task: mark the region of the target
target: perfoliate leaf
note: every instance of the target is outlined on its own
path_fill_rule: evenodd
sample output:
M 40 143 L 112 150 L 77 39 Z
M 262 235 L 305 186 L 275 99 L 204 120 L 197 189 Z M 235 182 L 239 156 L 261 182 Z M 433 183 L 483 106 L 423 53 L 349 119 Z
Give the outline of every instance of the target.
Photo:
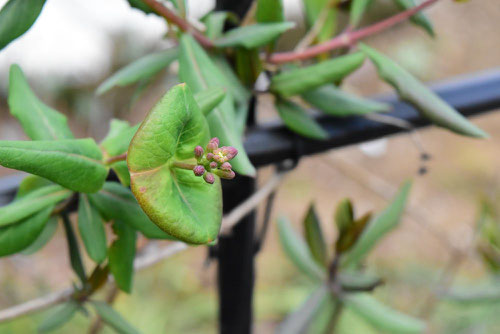
M 108 221 L 117 219 L 125 223 L 134 229 L 140 232 L 149 239 L 174 239 L 163 231 L 148 218 L 129 189 L 115 182 L 106 182 L 103 187 L 98 193 L 89 195 L 91 202 L 99 211 L 104 218 Z
M 40 234 L 38 236 L 29 246 L 22 250 L 21 254 L 26 255 L 30 255 L 40 250 L 51 240 L 54 235 L 56 231 L 58 226 L 58 222 L 57 218 L 53 216 L 49 218 Z
M 143 57 L 129 64 L 121 69 L 103 82 L 97 89 L 97 94 L 101 95 L 108 91 L 114 87 L 119 86 L 123 87 L 149 78 L 168 66 L 178 57 L 178 48 L 173 48 L 164 51 L 150 54 Z
M 285 125 L 293 131 L 298 133 L 303 136 L 319 140 L 327 139 L 328 134 L 302 107 L 290 101 L 282 100 L 277 100 L 276 107 L 278 112 Z
M 323 281 L 326 276 L 324 269 L 317 264 L 313 258 L 312 255 L 304 242 L 294 231 L 290 223 L 287 218 L 282 216 L 278 218 L 278 228 L 280 241 L 283 247 L 285 252 L 294 264 L 305 274 L 315 281 Z
M 25 196 L 34 191 L 45 186 L 53 185 L 54 184 L 50 181 L 41 177 L 39 177 L 35 175 L 28 175 L 23 179 L 19 185 L 15 198 L 15 200 L 20 199 Z
M 271 84 L 271 90 L 283 96 L 290 96 L 300 94 L 326 84 L 340 80 L 361 66 L 365 58 L 362 53 L 358 52 L 312 65 L 299 68 L 295 68 L 287 71 L 282 72 L 272 77 Z
M 312 256 L 320 265 L 325 266 L 327 265 L 328 257 L 327 250 L 321 227 L 321 224 L 318 218 L 313 203 L 309 208 L 303 223 L 304 224 L 305 238 Z
M 288 315 L 285 319 L 279 326 L 276 332 L 278 334 L 300 334 L 306 332 L 306 330 L 315 316 L 319 314 L 325 305 L 332 298 L 326 286 L 322 285 L 313 292 L 310 295 L 295 311 Z
M 255 17 L 257 22 L 262 23 L 283 22 L 284 18 L 283 5 L 282 0 L 257 0 L 257 6 L 256 13 Z
M 195 176 L 192 170 L 176 168 L 173 162 L 194 159 L 194 148 L 198 145 L 206 145 L 209 140 L 209 132 L 207 122 L 198 107 L 191 92 L 183 83 L 171 89 L 148 114 L 130 144 L 127 161 L 131 177 L 131 189 L 143 209 L 153 222 L 170 235 L 188 243 L 197 244 L 209 243 L 216 239 L 222 219 L 222 201 L 220 180 L 217 176 L 214 184 L 209 184 L 200 177 Z
M 364 44 L 360 44 L 359 47 L 371 60 L 375 65 L 378 71 L 379 76 L 394 87 L 401 98 L 415 106 L 421 113 L 425 117 L 437 125 L 448 129 L 454 132 L 468 136 L 482 138 L 488 136 L 485 132 L 471 123 L 464 117 L 438 96 L 415 78 L 408 72 L 389 58 Z
M 373 326 L 379 330 L 384 332 L 399 333 L 422 333 L 426 327 L 425 323 L 421 320 L 407 315 L 392 309 L 381 303 L 366 293 L 355 293 L 351 294 L 348 294 L 342 299 L 347 307 Z
M 336 31 L 337 19 L 337 11 L 336 6 L 327 7 L 333 2 L 330 0 L 302 0 L 305 10 L 305 14 L 308 28 L 311 29 L 323 13 L 327 10 L 326 17 L 322 26 L 320 30 L 317 35 L 317 42 L 323 42 L 330 38 L 334 35 Z
M 6 226 L 17 222 L 32 215 L 37 212 L 49 206 L 51 206 L 67 198 L 71 195 L 70 191 L 57 185 L 50 185 L 38 189 L 7 205 L 0 208 L 0 226 Z
M 217 47 L 243 47 L 249 49 L 260 47 L 272 41 L 280 36 L 284 32 L 294 27 L 296 25 L 292 22 L 280 22 L 276 23 L 259 23 L 252 25 L 244 26 L 232 29 L 221 37 L 215 40 L 214 43 Z
M 207 117 L 211 136 L 219 138 L 222 145 L 235 147 L 239 153 L 231 162 L 233 169 L 238 173 L 250 176 L 254 176 L 256 172 L 247 155 L 244 149 L 242 139 L 235 126 L 235 115 L 232 86 L 230 82 L 214 64 L 200 45 L 190 35 L 184 34 L 180 39 L 179 74 L 181 80 L 187 83 L 194 93 L 198 93 L 212 87 L 225 87 L 229 93 L 223 100 Z
M 108 169 L 101 163 L 102 157 L 101 152 L 93 139 L 65 139 L 67 140 L 49 141 L 0 141 L 0 165 L 34 174 L 48 179 L 65 187 L 74 191 L 83 192 L 96 192 L 101 188 L 108 174 Z
M 0 11 L 0 50 L 2 49 L 12 41 L 25 33 L 31 27 L 38 17 L 45 3 L 45 0 L 9 0 L 2 8 Z
M 80 306 L 76 301 L 72 300 L 56 306 L 48 312 L 44 319 L 38 328 L 39 332 L 43 333 L 52 331 L 60 327 L 71 320 Z
M 116 236 L 116 238 L 111 245 L 108 252 L 109 262 L 109 267 L 117 285 L 120 289 L 128 293 L 131 292 L 134 268 L 133 267 L 136 249 L 136 232 L 126 224 L 116 219 L 113 224 L 113 230 Z
M 96 301 L 92 301 L 91 303 L 95 309 L 97 313 L 102 319 L 104 322 L 114 329 L 117 333 L 124 334 L 139 334 L 140 332 L 136 329 L 129 323 L 117 312 L 113 308 L 107 304 L 103 302 Z
M 10 255 L 21 251 L 31 245 L 38 237 L 42 232 L 52 211 L 54 206 L 51 205 L 34 214 L 15 223 L 4 227 L 0 227 L 0 256 Z
M 72 139 L 73 135 L 67 124 L 67 120 L 65 116 L 41 102 L 31 89 L 21 69 L 17 64 L 10 67 L 9 82 L 9 91 L 8 102 L 11 114 L 18 119 L 24 131 L 31 140 L 47 140 Z M 30 0 L 21 0 L 27 3 L 34 2 Z
M 85 194 L 81 194 L 79 199 L 78 214 L 78 226 L 80 234 L 88 254 L 91 259 L 98 263 L 100 263 L 106 259 L 107 250 L 106 237 L 103 222 L 96 208 L 91 204 L 87 195 Z
M 318 88 L 303 93 L 301 96 L 304 100 L 313 106 L 326 113 L 335 116 L 343 116 L 362 115 L 370 113 L 389 111 L 390 107 L 388 104 L 370 100 L 360 98 L 339 89 L 333 85 L 325 85 Z
M 345 256 L 342 263 L 347 266 L 355 266 L 359 264 L 380 239 L 390 231 L 397 226 L 403 213 L 409 191 L 411 187 L 411 182 L 407 181 L 402 186 L 391 203 L 389 205 L 383 212 L 369 222 L 354 245 Z
M 349 23 L 351 28 L 355 28 L 358 26 L 362 19 L 369 5 L 371 4 L 372 0 L 353 0 L 351 4 L 350 15 Z
M 204 115 L 208 115 L 216 106 L 220 104 L 225 97 L 226 93 L 225 89 L 221 87 L 213 87 L 195 94 L 194 98 L 199 107 L 201 111 Z
M 421 27 L 432 37 L 436 36 L 435 35 L 432 24 L 426 15 L 421 11 L 410 17 L 410 21 L 416 25 L 420 26 Z M 400 9 L 405 10 L 411 9 L 411 8 L 416 6 L 417 5 L 415 1 L 416 0 L 394 0 Z

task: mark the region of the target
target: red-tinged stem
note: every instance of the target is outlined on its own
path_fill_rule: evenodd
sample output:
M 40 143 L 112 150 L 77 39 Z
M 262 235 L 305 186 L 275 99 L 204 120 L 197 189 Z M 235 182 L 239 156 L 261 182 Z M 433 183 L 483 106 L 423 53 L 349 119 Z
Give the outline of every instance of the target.
M 109 165 L 110 164 L 115 163 L 113 162 L 123 161 L 127 159 L 127 153 L 123 153 L 123 154 L 111 157 L 105 160 L 105 164 Z
M 154 10 L 157 14 L 165 18 L 169 22 L 177 26 L 183 31 L 191 33 L 196 40 L 203 46 L 206 48 L 211 48 L 214 46 L 211 40 L 205 36 L 188 22 L 184 19 L 156 0 L 144 0 L 142 1 Z
M 177 168 L 189 170 L 193 170 L 193 169 L 196 165 L 188 163 L 181 162 L 175 161 L 171 165 Z
M 275 53 L 270 56 L 268 60 L 270 62 L 276 64 L 312 58 L 318 55 L 332 50 L 349 46 L 359 40 L 387 29 L 409 18 L 420 11 L 438 1 L 439 0 L 426 0 L 419 5 L 390 17 L 384 20 L 363 28 L 356 30 L 347 31 L 340 35 L 326 42 L 319 44 L 298 52 L 287 52 Z

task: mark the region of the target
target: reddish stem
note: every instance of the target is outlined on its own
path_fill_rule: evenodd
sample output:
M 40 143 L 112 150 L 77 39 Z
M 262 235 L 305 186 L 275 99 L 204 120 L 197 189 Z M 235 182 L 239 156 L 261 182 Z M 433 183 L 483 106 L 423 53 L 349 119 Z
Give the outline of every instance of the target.
M 127 153 L 123 153 L 123 154 L 115 156 L 109 157 L 111 158 L 106 159 L 105 163 L 108 165 L 114 163 L 114 162 L 123 161 L 127 159 Z
M 165 18 L 169 22 L 170 22 L 178 27 L 183 31 L 191 33 L 196 40 L 203 46 L 206 48 L 211 48 L 214 46 L 211 40 L 205 36 L 188 22 L 156 0 L 144 0 L 142 1 L 154 10 L 157 14 Z
M 439 0 L 426 0 L 419 5 L 390 17 L 384 20 L 363 28 L 356 30 L 347 31 L 340 35 L 326 42 L 311 47 L 299 52 L 284 52 L 272 54 L 268 61 L 275 64 L 311 58 L 323 53 L 336 49 L 349 46 L 359 40 L 387 29 L 409 18 L 420 11 L 438 1 Z

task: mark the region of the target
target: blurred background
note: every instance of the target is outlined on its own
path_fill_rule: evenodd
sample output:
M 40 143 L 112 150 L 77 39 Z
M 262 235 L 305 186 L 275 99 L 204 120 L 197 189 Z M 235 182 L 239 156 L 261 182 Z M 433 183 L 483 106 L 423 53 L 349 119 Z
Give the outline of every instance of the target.
M 272 217 L 284 214 L 290 218 L 299 232 L 309 203 L 315 203 L 330 243 L 336 240 L 332 215 L 338 201 L 346 197 L 351 198 L 358 214 L 380 211 L 406 178 L 415 178 L 408 207 L 400 227 L 384 239 L 368 260 L 368 269 L 384 278 L 385 284 L 376 290 L 376 297 L 396 309 L 428 320 L 433 333 L 500 333 L 500 299 L 486 303 L 468 304 L 439 301 L 436 293 L 450 287 L 486 284 L 494 274 L 477 251 L 478 235 L 476 226 L 481 202 L 486 199 L 494 207 L 500 199 L 500 113 L 492 112 L 472 120 L 491 135 L 489 139 L 478 141 L 433 128 L 419 130 L 423 145 L 432 158 L 426 165 L 428 172 L 419 176 L 420 153 L 408 135 L 396 136 L 303 159 L 278 191 Z M 102 96 L 95 95 L 95 88 L 113 72 L 141 56 L 168 46 L 164 38 L 168 28 L 162 19 L 130 8 L 126 0 L 49 0 L 31 30 L 0 52 L 0 140 L 26 139 L 16 120 L 9 115 L 7 104 L 8 70 L 14 62 L 21 66 L 34 90 L 41 100 L 69 116 L 71 129 L 80 137 L 91 136 L 100 141 L 108 130 L 108 120 L 115 116 L 137 123 L 171 85 L 176 83 L 176 65 L 158 75 L 148 87 L 117 88 Z M 434 25 L 437 37 L 431 38 L 415 26 L 404 23 L 366 41 L 398 62 L 423 81 L 433 82 L 500 69 L 500 6 L 497 0 L 470 1 L 459 5 L 451 0 L 440 2 L 426 11 Z M 132 295 L 120 294 L 115 303 L 116 308 L 134 325 L 145 333 L 217 333 L 217 305 L 215 263 L 206 263 L 207 249 L 199 246 L 136 274 Z M 311 291 L 312 285 L 286 258 L 277 239 L 276 228 L 272 225 L 263 249 L 257 258 L 255 306 L 255 333 L 270 333 L 286 314 L 297 307 Z M 0 309 L 68 286 L 74 278 L 68 265 L 65 240 L 61 228 L 57 235 L 42 251 L 30 256 L 17 255 L 0 260 Z M 378 80 L 372 64 L 367 63 L 343 84 L 347 91 L 366 96 L 392 91 L 390 87 Z M 287 49 L 305 33 L 300 0 L 284 0 L 287 20 L 298 22 L 298 28 L 284 37 L 279 46 Z M 31 333 L 44 316 L 43 312 L 0 325 L 0 333 Z M 337 328 L 339 333 L 377 333 L 353 314 L 346 314 Z M 391 1 L 377 0 L 365 22 L 375 21 L 396 11 Z M 82 333 L 87 331 L 89 320 L 79 313 L 71 322 L 60 329 L 57 333 Z M 195 20 L 214 7 L 214 1 L 189 0 L 188 13 Z M 278 117 L 264 96 L 259 101 L 259 112 L 263 119 Z M 259 172 L 259 180 L 264 182 L 270 170 L 264 169 Z M 0 168 L 0 176 L 12 174 L 11 170 Z

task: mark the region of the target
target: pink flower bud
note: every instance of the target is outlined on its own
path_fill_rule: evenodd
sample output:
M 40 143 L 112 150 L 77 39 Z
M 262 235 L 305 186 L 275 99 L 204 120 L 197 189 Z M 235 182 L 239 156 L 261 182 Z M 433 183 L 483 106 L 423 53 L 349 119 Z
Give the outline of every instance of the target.
M 221 169 L 225 171 L 230 171 L 232 168 L 231 164 L 229 162 L 225 162 L 221 165 Z
M 220 177 L 226 179 L 232 179 L 236 176 L 235 175 L 234 171 L 230 170 L 229 171 L 221 170 L 215 170 L 214 173 L 215 173 Z
M 206 158 L 208 161 L 209 161 L 213 160 L 214 156 L 214 154 L 212 153 L 207 153 Z
M 207 145 L 207 148 L 206 146 L 207 151 L 211 152 L 217 149 L 219 144 L 219 139 L 216 137 L 215 137 L 211 139 Z
M 213 184 L 215 182 L 215 178 L 213 174 L 208 172 L 203 175 L 204 180 L 208 183 L 211 184 Z
M 227 157 L 228 160 L 230 160 L 234 158 L 238 153 L 237 149 L 231 146 L 224 146 L 222 149 L 222 151 L 223 155 Z
M 210 164 L 210 168 L 214 169 L 217 168 L 218 165 L 217 162 L 211 162 Z
M 193 168 L 194 175 L 195 174 L 197 176 L 201 176 L 205 173 L 205 169 L 202 165 L 198 165 Z
M 204 151 L 202 147 L 198 145 L 199 146 L 196 146 L 194 150 L 194 154 L 197 159 L 201 158 L 204 152 Z

